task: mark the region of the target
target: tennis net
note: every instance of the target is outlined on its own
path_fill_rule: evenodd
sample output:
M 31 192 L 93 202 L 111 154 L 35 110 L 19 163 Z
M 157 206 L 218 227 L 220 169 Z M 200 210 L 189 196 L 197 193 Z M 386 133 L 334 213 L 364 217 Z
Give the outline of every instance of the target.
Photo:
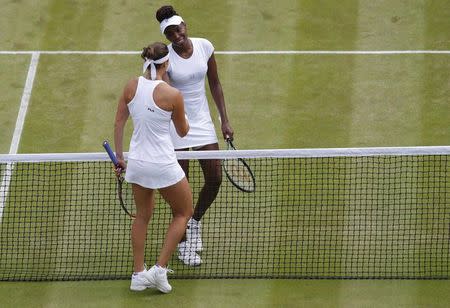
M 238 157 L 245 159 L 256 177 L 256 191 L 252 193 L 241 192 L 229 183 L 224 175 L 219 195 L 202 220 L 203 251 L 201 255 L 203 262 L 199 267 L 187 267 L 174 255 L 169 265 L 175 272 L 171 278 L 256 278 L 415 279 L 450 279 L 450 147 L 400 148 L 218 151 L 177 153 L 179 158 L 191 160 L 189 177 L 195 200 L 203 184 L 203 177 L 198 159 L 227 159 Z M 131 220 L 121 209 L 116 197 L 115 179 L 108 156 L 102 153 L 73 154 L 0 155 L 0 280 L 11 281 L 114 279 L 129 279 L 132 268 L 130 237 Z M 148 264 L 155 262 L 171 217 L 170 209 L 157 193 L 155 211 L 149 227 L 145 259 Z

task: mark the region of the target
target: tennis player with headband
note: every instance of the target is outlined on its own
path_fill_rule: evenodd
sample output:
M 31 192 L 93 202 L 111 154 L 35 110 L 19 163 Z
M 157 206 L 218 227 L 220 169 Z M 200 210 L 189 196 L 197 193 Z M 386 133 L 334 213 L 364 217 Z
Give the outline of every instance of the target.
M 218 142 L 208 105 L 205 89 L 205 77 L 207 76 L 210 89 L 221 119 L 221 129 L 224 138 L 233 138 L 233 130 L 230 126 L 225 106 L 225 102 L 221 84 L 218 75 L 217 67 L 214 55 L 214 47 L 209 41 L 203 38 L 188 38 L 186 25 L 183 19 L 177 13 L 172 6 L 162 6 L 156 13 L 156 18 L 160 24 L 160 31 L 172 43 L 168 45 L 169 51 L 169 60 L 170 64 L 166 74 L 163 78 L 182 93 L 184 99 L 186 112 L 190 126 L 190 132 L 182 139 L 176 133 L 173 126 L 171 130 L 172 141 L 176 150 L 219 150 Z M 222 181 L 221 166 L 220 160 L 199 160 L 204 175 L 205 183 L 199 194 L 192 218 L 189 222 L 185 240 L 178 245 L 178 256 L 186 265 L 195 266 L 200 265 L 202 261 L 197 252 L 203 250 L 201 236 L 201 219 L 216 197 Z M 189 165 L 189 160 L 180 160 L 179 163 L 188 177 Z
M 193 214 L 192 203 L 192 194 L 184 172 L 177 161 L 169 130 L 172 121 L 177 134 L 181 137 L 186 135 L 189 130 L 189 125 L 185 117 L 183 98 L 180 92 L 163 81 L 162 77 L 169 64 L 168 47 L 162 43 L 154 43 L 143 49 L 142 56 L 145 60 L 143 71 L 143 76 L 131 79 L 127 84 L 119 101 L 116 115 L 114 135 L 116 155 L 121 169 L 126 171 L 125 180 L 131 183 L 136 207 L 136 217 L 132 224 L 131 237 L 133 250 L 134 272 L 132 276 L 130 289 L 134 291 L 141 291 L 147 288 L 156 288 L 162 292 L 167 293 L 172 289 L 167 280 L 167 263 L 184 235 L 188 221 Z M 154 209 L 154 196 L 156 188 L 171 208 L 173 217 L 168 228 L 162 249 L 155 265 L 147 271 L 144 265 L 144 251 L 148 225 Z M 124 162 L 123 149 L 123 135 L 124 125 L 131 114 L 134 128 L 129 148 L 128 165 Z

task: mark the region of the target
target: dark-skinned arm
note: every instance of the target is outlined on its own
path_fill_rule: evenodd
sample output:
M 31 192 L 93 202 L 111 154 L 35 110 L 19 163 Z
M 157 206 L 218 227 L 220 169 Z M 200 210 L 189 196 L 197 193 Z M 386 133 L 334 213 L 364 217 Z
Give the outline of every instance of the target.
M 217 66 L 214 54 L 214 52 L 208 60 L 208 69 L 207 71 L 208 81 L 211 93 L 217 107 L 221 120 L 221 128 L 224 140 L 229 138 L 233 140 L 233 135 L 234 133 L 229 121 L 226 110 L 224 97 L 222 87 L 218 75 Z

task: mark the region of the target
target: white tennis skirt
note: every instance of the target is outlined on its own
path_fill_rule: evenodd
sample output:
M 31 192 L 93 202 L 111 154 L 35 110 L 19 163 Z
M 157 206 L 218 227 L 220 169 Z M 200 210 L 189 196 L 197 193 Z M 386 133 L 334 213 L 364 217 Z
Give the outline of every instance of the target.
M 125 176 L 125 180 L 130 183 L 134 183 L 147 188 L 155 189 L 164 188 L 175 184 L 182 180 L 186 175 L 177 161 L 166 163 L 153 163 L 145 161 L 129 159 L 128 162 Z
M 188 134 L 184 137 L 180 137 L 177 133 L 172 120 L 170 123 L 170 133 L 173 145 L 175 149 L 180 149 L 197 147 L 211 144 L 218 143 L 214 125 L 208 114 L 208 116 L 200 122 L 189 121 L 190 128 Z

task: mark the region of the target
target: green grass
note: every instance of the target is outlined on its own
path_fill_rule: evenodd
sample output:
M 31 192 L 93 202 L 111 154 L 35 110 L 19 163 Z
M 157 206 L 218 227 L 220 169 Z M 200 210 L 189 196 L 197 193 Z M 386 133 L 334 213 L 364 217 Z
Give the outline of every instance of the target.
M 102 151 L 101 145 L 104 139 L 112 140 L 115 111 L 119 97 L 124 86 L 128 79 L 139 73 L 139 66 L 136 60 L 137 56 L 86 56 L 42 55 L 39 65 L 37 75 L 33 90 L 33 98 L 28 111 L 31 116 L 27 117 L 21 143 L 20 152 L 27 153 L 52 152 L 97 152 Z M 129 126 L 131 129 L 131 119 Z
M 348 56 L 344 55 L 326 56 L 272 55 L 244 56 L 217 55 L 229 116 L 236 134 L 236 144 L 240 149 L 387 146 L 444 145 L 448 143 L 450 132 L 444 128 L 450 116 L 445 107 L 450 68 L 445 55 Z M 64 152 L 94 152 L 101 151 L 100 143 L 105 139 L 112 139 L 114 114 L 118 98 L 126 81 L 139 72 L 139 60 L 137 55 L 116 56 L 62 55 L 41 55 L 20 148 L 21 153 Z M 210 107 L 214 121 L 218 124 L 216 109 L 210 98 Z M 127 134 L 128 139 L 132 127 L 129 122 Z M 423 73 L 430 78 L 423 80 Z M 259 77 L 255 80 L 255 71 Z
M 129 281 L 42 282 L 37 284 L 31 283 L 0 283 L 0 291 L 3 307 L 19 307 L 23 306 L 48 307 L 121 307 L 132 305 L 142 307 L 151 305 L 172 307 L 177 306 L 189 308 L 194 307 L 294 307 L 302 306 L 317 307 L 448 307 L 448 289 L 450 285 L 449 281 L 347 281 L 273 280 L 173 280 L 174 291 L 168 295 L 163 295 L 151 290 L 140 293 L 133 293 L 128 290 Z
M 210 38 L 219 50 L 284 50 L 288 49 L 327 50 L 339 49 L 350 50 L 361 47 L 383 50 L 410 49 L 448 49 L 450 20 L 446 0 L 431 1 L 415 0 L 406 2 L 400 1 L 360 1 L 350 0 L 340 1 L 338 5 L 328 2 L 314 2 L 306 0 L 256 3 L 252 1 L 200 1 L 193 3 L 178 0 L 170 2 L 186 20 L 190 35 Z M 28 1 L 1 0 L 2 10 L 0 14 L 0 25 L 3 30 L 1 34 L 0 50 L 37 50 L 41 49 L 58 50 L 138 50 L 150 41 L 163 40 L 153 13 L 166 1 L 136 2 L 117 0 L 105 2 L 94 2 L 87 0 L 81 0 L 62 3 L 57 0 Z M 366 46 L 358 46 L 362 39 Z
M 2 131 L 0 135 L 0 153 L 8 153 L 10 149 L 12 139 L 20 104 L 20 102 L 26 78 L 28 65 L 30 61 L 30 57 L 18 56 L 12 56 L 0 55 L 0 80 L 1 86 L 3 90 L 0 96 L 0 115 L 1 129 Z
M 449 234 L 445 198 L 449 187 L 447 162 L 439 157 L 420 157 L 281 159 L 267 159 L 248 160 L 257 178 L 257 191 L 251 194 L 236 191 L 227 180 L 224 183 L 214 205 L 203 220 L 204 262 L 199 268 L 187 268 L 174 256 L 169 264 L 176 272 L 174 278 L 260 278 L 268 277 L 285 278 L 448 278 L 450 274 L 448 266 Z M 16 164 L 0 229 L 0 245 L 7 248 L 0 253 L 0 278 L 8 280 L 30 279 L 35 280 L 115 279 L 128 277 L 132 262 L 129 235 L 131 220 L 120 210 L 115 197 L 115 187 L 108 162 L 90 164 L 71 163 Z M 169 208 L 159 198 L 149 232 L 146 259 L 150 264 L 156 260 L 171 216 Z M 192 163 L 191 182 L 195 197 L 202 186 L 199 164 Z
M 273 148 L 447 145 L 450 139 L 448 98 L 450 94 L 450 63 L 448 55 L 345 56 L 341 55 L 216 55 L 230 119 L 236 134 L 236 144 L 240 149 Z M 338 3 L 322 1 L 203 1 L 189 2 L 176 0 L 171 2 L 187 22 L 189 35 L 209 38 L 218 50 L 450 50 L 450 15 L 447 1 L 365 1 L 345 0 Z M 138 294 L 128 292 L 128 281 L 45 283 L 0 283 L 1 302 L 3 306 L 107 306 L 150 305 L 198 307 L 271 307 L 275 306 L 342 307 L 362 306 L 389 307 L 445 307 L 448 302 L 448 282 L 412 281 L 199 280 L 173 280 L 176 292 L 168 296 L 160 296 L 151 291 Z M 103 139 L 112 139 L 115 106 L 123 86 L 130 77 L 140 73 L 140 56 L 41 55 L 19 150 L 23 153 L 59 152 L 100 152 Z M 117 0 L 108 1 L 0 0 L 0 50 L 138 50 L 156 40 L 165 41 L 158 28 L 153 12 L 166 1 L 141 2 Z M 32 238 L 18 242 L 16 248 L 28 256 L 51 257 L 55 263 L 43 266 L 36 258 L 25 271 L 54 273 L 67 261 L 88 262 L 84 253 L 72 256 L 67 252 L 74 247 L 99 248 L 97 243 L 111 235 L 113 243 L 127 243 L 127 234 L 118 235 L 114 225 L 104 225 L 96 219 L 103 211 L 117 213 L 111 197 L 104 197 L 103 208 L 73 193 L 74 185 L 61 178 L 67 200 L 62 198 L 62 191 L 51 191 L 51 196 L 41 196 L 37 190 L 29 200 L 19 201 L 26 207 L 44 198 L 49 206 L 30 210 L 8 205 L 3 218 L 1 235 L 9 235 L 5 221 L 24 232 L 35 231 L 39 221 L 46 226 Z M 420 228 L 414 231 L 424 246 L 431 238 L 438 239 L 430 251 L 431 256 L 449 244 L 435 235 L 448 236 L 448 232 L 428 221 L 446 216 L 447 208 L 433 209 L 419 202 L 401 206 L 412 211 L 402 216 L 385 217 L 379 209 L 371 208 L 371 213 L 360 211 L 337 217 L 329 204 L 333 199 L 332 194 L 321 192 L 322 199 L 312 202 L 328 204 L 325 208 L 304 210 L 312 220 L 301 227 L 308 249 L 323 248 L 305 258 L 310 267 L 294 269 L 299 273 L 315 270 L 317 258 L 329 261 L 320 265 L 322 269 L 346 270 L 352 259 L 336 260 L 326 253 L 335 250 L 351 255 L 358 248 L 339 241 L 350 237 L 345 230 L 331 238 L 334 247 L 321 246 L 322 230 L 316 224 L 338 227 L 353 215 L 363 224 L 381 227 L 391 232 L 366 231 L 372 236 L 389 236 L 401 240 L 403 235 L 390 226 L 403 226 L 401 218 L 415 219 L 422 216 Z M 0 153 L 8 153 L 30 60 L 30 55 L 0 55 Z M 240 206 L 214 207 L 204 223 L 208 232 L 229 230 L 214 217 L 249 217 Z M 241 252 L 246 250 L 245 241 L 258 242 L 263 238 L 250 236 L 243 220 L 237 220 L 230 226 L 245 236 L 233 239 L 239 244 L 227 246 L 232 251 Z M 401 255 L 405 250 L 391 242 L 386 246 L 392 256 L 400 256 L 406 260 L 385 269 L 401 270 L 425 252 L 420 247 L 410 255 Z M 448 183 L 437 183 L 438 179 L 425 177 L 405 185 L 418 195 L 416 201 L 427 194 L 425 187 L 443 185 L 448 192 Z M 257 223 L 272 223 L 277 219 L 289 221 L 286 231 L 295 232 L 298 222 L 281 206 L 273 218 L 262 215 Z M 298 251 L 282 243 L 273 259 L 289 262 Z M 104 253 L 127 263 L 130 257 L 128 250 L 111 249 Z M 90 204 L 82 212 L 84 219 L 72 227 L 69 222 L 81 214 L 67 204 Z M 259 201 L 284 200 L 282 196 L 267 192 L 252 200 L 257 207 Z M 448 269 L 448 260 L 441 263 L 431 258 L 426 259 L 428 270 Z M 89 271 L 105 271 L 112 264 L 90 259 Z M 247 266 L 246 274 L 256 270 L 250 264 L 224 256 L 230 267 Z M 357 267 L 378 254 L 369 241 L 366 252 Z M 384 202 L 397 201 L 387 188 L 382 188 L 378 198 Z M 205 250 L 204 257 L 207 261 L 219 247 L 208 238 L 209 252 Z M 110 215 L 124 231 L 127 223 L 121 213 Z M 0 269 L 8 269 L 22 261 L 3 258 Z M 25 218 L 20 221 L 9 216 L 13 210 Z M 274 270 L 272 264 L 257 264 L 268 271 Z M 70 171 L 85 181 L 90 175 Z M 349 188 L 363 191 L 367 187 L 349 184 Z M 213 119 L 217 124 L 217 114 L 210 98 Z M 38 182 L 39 189 L 56 182 Z M 347 195 L 341 202 L 358 202 Z M 259 230 L 262 237 L 268 236 L 267 230 Z M 63 274 L 74 274 L 70 266 Z M 406 184 L 394 181 L 395 188 Z M 132 130 L 128 124 L 127 141 Z M 446 201 L 447 193 L 438 197 Z M 82 234 L 84 227 L 92 231 Z M 152 245 L 150 256 L 157 247 Z
M 449 62 L 446 55 L 345 56 L 297 55 L 268 55 L 264 56 L 216 55 L 232 125 L 236 131 L 237 145 L 242 149 L 259 148 L 347 147 L 370 146 L 447 145 L 450 138 L 446 125 L 450 119 L 446 106 L 449 93 Z M 208 37 L 219 50 L 346 50 L 445 49 L 450 39 L 447 29 L 449 24 L 444 1 L 425 3 L 421 1 L 399 2 L 366 2 L 344 1 L 338 6 L 322 3 L 281 1 L 255 5 L 250 1 L 232 2 L 212 1 L 207 5 L 176 2 L 172 3 L 187 20 L 190 35 Z M 99 151 L 99 141 L 111 137 L 115 106 L 123 86 L 130 77 L 140 73 L 140 56 L 41 55 L 31 101 L 19 152 L 74 152 Z M 1 50 L 138 50 L 152 40 L 164 40 L 151 13 L 163 3 L 139 4 L 113 0 L 108 3 L 44 1 L 31 4 L 23 11 L 21 1 L 4 1 Z M 1 109 L 0 118 L 14 123 L 14 114 L 20 102 L 20 87 L 11 92 L 10 83 L 20 86 L 25 78 L 29 56 L 2 56 L 3 61 L 21 61 L 21 70 L 17 68 L 4 75 L 0 90 L 15 99 L 6 98 L 10 109 Z M 6 154 L 13 126 L 9 122 L 0 151 Z M 211 26 L 204 25 L 215 13 L 220 11 L 223 18 L 215 18 Z M 210 98 L 212 112 L 217 123 L 217 114 Z

